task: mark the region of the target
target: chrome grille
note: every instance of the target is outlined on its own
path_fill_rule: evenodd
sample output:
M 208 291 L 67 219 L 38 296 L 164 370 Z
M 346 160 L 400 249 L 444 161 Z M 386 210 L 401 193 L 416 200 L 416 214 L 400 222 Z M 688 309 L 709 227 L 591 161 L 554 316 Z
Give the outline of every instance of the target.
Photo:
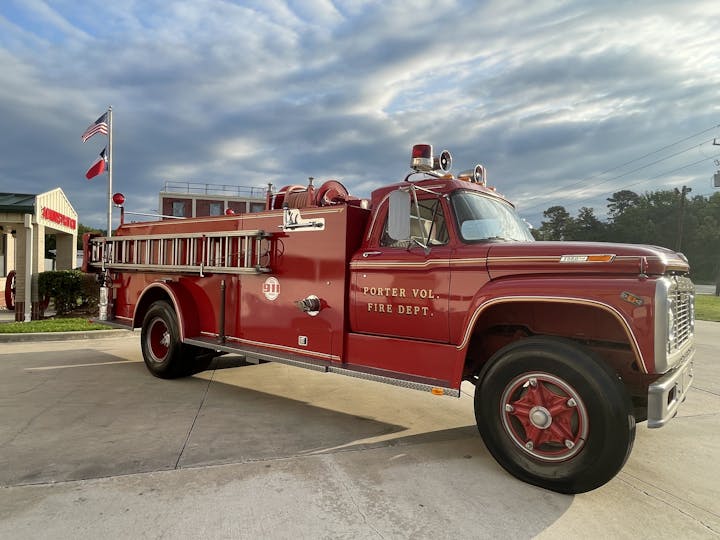
M 691 281 L 686 278 L 678 277 L 669 292 L 670 305 L 672 310 L 674 322 L 672 332 L 676 339 L 668 344 L 668 352 L 671 353 L 681 349 L 686 342 L 691 339 L 694 329 L 694 287 Z

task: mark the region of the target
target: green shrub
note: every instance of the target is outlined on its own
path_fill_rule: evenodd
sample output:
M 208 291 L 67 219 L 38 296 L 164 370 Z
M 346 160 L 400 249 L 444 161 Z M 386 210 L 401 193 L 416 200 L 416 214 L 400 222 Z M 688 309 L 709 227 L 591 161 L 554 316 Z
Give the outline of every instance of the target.
M 38 283 L 39 294 L 41 299 L 53 299 L 56 313 L 62 315 L 77 311 L 93 311 L 97 306 L 99 299 L 99 287 L 94 275 L 83 273 L 79 270 L 64 270 L 60 271 L 50 271 L 39 274 Z

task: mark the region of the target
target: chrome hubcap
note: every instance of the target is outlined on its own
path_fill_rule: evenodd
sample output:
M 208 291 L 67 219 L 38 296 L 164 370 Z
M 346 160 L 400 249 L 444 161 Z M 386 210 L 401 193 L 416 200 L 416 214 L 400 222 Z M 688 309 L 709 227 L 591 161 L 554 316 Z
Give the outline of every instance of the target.
M 530 410 L 529 417 L 531 423 L 537 428 L 542 429 L 546 429 L 551 425 L 552 421 L 552 416 L 548 410 L 544 407 L 540 406 L 535 406 Z

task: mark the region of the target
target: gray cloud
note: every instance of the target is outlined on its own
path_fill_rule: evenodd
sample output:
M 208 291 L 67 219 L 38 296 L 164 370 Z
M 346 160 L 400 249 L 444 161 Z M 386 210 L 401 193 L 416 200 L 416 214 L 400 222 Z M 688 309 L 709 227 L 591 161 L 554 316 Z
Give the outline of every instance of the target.
M 114 182 L 137 211 L 153 210 L 165 179 L 248 185 L 303 183 L 307 176 L 341 179 L 356 194 L 366 196 L 374 187 L 401 179 L 408 168 L 410 145 L 420 141 L 453 151 L 457 171 L 480 161 L 488 166 L 491 180 L 538 224 L 543 208 L 562 203 L 573 213 L 581 206 L 604 207 L 607 194 L 629 186 L 640 192 L 686 182 L 699 194 L 711 192 L 712 160 L 665 177 L 661 173 L 718 153 L 707 141 L 720 132 L 709 132 L 684 144 L 707 143 L 670 161 L 609 181 L 642 163 L 598 174 L 720 122 L 717 90 L 720 77 L 717 31 L 720 9 L 714 2 L 547 2 L 407 1 L 368 3 L 357 0 L 141 2 L 54 2 L 13 0 L 0 6 L 0 119 L 0 191 L 44 191 L 61 185 L 78 210 L 83 224 L 104 224 L 104 176 L 87 182 L 83 175 L 107 140 L 99 135 L 82 145 L 79 134 L 111 103 L 114 111 Z

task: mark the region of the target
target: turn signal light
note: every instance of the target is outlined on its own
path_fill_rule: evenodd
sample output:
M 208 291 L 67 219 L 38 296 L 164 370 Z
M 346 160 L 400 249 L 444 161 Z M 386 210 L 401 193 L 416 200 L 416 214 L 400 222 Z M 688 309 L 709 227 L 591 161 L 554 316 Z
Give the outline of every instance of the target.
M 431 393 L 434 395 L 440 396 L 444 395 L 444 389 L 439 387 L 434 387 L 431 389 Z

